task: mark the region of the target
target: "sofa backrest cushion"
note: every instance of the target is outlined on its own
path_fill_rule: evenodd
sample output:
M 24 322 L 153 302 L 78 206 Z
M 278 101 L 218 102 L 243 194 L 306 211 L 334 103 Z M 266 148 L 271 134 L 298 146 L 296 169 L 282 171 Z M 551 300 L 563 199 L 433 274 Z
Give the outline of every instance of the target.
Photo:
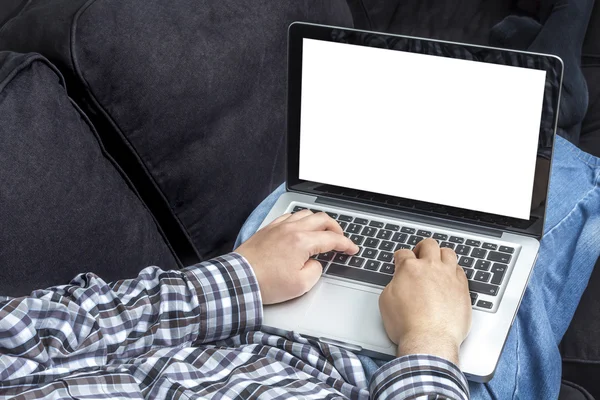
M 166 243 L 152 216 L 133 190 L 111 158 L 107 156 L 85 114 L 68 97 L 61 73 L 45 59 L 37 54 L 22 54 L 0 51 L 0 296 L 23 296 L 34 289 L 67 283 L 78 273 L 92 271 L 109 281 L 137 275 L 138 271 L 149 265 L 158 265 L 164 268 L 177 268 L 178 264 L 171 249 Z
M 348 0 L 358 28 L 387 32 L 398 34 L 487 45 L 491 27 L 510 14 L 514 7 L 514 2 L 509 0 L 492 1 L 474 0 L 453 1 L 449 0 L 422 1 L 390 0 L 383 1 L 377 0 Z
M 254 207 L 284 179 L 284 149 L 287 27 L 292 21 L 299 20 L 351 26 L 352 18 L 345 0 L 277 0 L 212 0 L 200 2 L 196 0 L 52 0 L 32 0 L 0 30 L 0 48 L 39 52 L 50 59 L 64 73 L 73 97 L 90 116 L 108 150 L 123 167 L 171 237 L 180 227 L 183 232 L 179 245 L 189 239 L 200 257 L 209 257 L 216 252 L 229 250 L 237 232 Z

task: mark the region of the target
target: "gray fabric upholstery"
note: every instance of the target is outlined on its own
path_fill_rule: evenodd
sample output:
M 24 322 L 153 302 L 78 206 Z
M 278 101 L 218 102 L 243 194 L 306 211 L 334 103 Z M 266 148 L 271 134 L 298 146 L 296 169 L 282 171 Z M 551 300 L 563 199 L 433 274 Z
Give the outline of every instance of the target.
M 86 117 L 70 100 L 66 93 L 61 74 L 41 56 L 0 52 L 0 222 L 0 295 L 24 295 L 34 289 L 66 283 L 78 273 L 88 271 L 95 272 L 107 280 L 135 276 L 140 269 L 152 264 L 176 268 L 177 262 L 157 227 L 151 215 L 99 144 L 97 136 Z
M 568 381 L 563 380 L 560 390 L 559 396 L 559 400 L 594 400 L 594 397 L 586 390 L 582 387 L 578 385 Z
M 22 52 L 33 51 L 42 53 L 60 68 L 71 85 L 72 95 L 92 117 L 108 149 L 123 166 L 145 198 L 163 202 L 160 212 L 149 204 L 163 225 L 169 225 L 169 237 L 179 228 L 183 233 L 176 241 L 179 245 L 190 238 L 195 252 L 205 257 L 230 249 L 237 232 L 253 208 L 283 179 L 286 66 L 286 34 L 288 25 L 295 20 L 301 20 L 349 26 L 353 23 L 345 0 L 319 1 L 222 0 L 216 1 L 176 0 L 167 2 L 160 0 L 117 1 L 113 0 L 32 0 L 0 32 L 0 47 Z

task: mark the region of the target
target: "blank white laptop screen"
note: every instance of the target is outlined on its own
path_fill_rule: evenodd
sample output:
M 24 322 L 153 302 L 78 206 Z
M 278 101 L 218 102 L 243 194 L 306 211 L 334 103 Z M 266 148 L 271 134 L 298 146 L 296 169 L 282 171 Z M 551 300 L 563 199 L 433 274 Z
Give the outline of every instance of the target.
M 303 43 L 299 179 L 523 219 L 529 219 L 546 75 L 545 71 L 316 40 L 304 38 Z

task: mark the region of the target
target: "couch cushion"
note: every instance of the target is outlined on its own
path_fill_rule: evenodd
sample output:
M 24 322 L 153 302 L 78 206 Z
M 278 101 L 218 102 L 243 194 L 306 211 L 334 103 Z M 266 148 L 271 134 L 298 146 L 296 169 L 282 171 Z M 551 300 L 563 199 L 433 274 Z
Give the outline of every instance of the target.
M 92 271 L 109 280 L 136 275 L 141 268 L 154 264 L 167 268 L 176 268 L 178 264 L 151 215 L 100 145 L 96 134 L 86 117 L 67 95 L 61 74 L 46 60 L 38 55 L 0 52 L 0 226 L 0 295 L 23 295 L 34 289 L 66 283 L 78 273 Z
M 583 122 L 581 135 L 580 146 L 583 150 L 600 158 L 600 3 L 596 1 L 590 20 L 590 22 L 583 47 L 583 52 L 584 56 L 582 61 L 583 69 L 588 84 L 589 94 L 589 105 L 585 120 Z
M 296 19 L 351 26 L 352 20 L 345 0 L 322 1 L 268 0 L 215 0 L 200 2 L 193 0 L 138 0 L 126 1 L 104 0 L 31 0 L 0 32 L 0 48 L 41 52 L 59 67 L 67 78 L 74 98 L 84 106 L 101 132 L 104 143 L 140 189 L 144 198 L 164 202 L 157 213 L 154 204 L 148 204 L 164 225 L 169 227 L 168 235 L 177 234 L 175 226 L 184 231 L 179 244 L 190 238 L 198 254 L 205 256 L 229 249 L 240 227 L 253 208 L 284 178 L 283 153 L 286 68 L 286 34 L 288 25 Z
M 358 28 L 369 29 L 391 33 L 481 44 L 488 45 L 488 39 L 490 28 L 510 14 L 513 2 L 505 0 L 499 1 L 466 0 L 458 2 L 446 0 L 428 1 L 415 1 L 393 0 L 382 1 L 376 0 L 348 0 Z
M 580 386 L 571 382 L 563 380 L 561 386 L 558 400 L 594 400 L 590 393 Z

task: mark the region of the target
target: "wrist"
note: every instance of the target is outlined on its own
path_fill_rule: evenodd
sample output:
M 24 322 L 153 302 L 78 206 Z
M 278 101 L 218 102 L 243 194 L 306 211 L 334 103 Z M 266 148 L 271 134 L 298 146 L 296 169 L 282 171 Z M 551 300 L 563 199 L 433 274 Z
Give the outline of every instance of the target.
M 413 354 L 426 354 L 436 356 L 447 360 L 458 365 L 460 343 L 455 340 L 451 336 L 442 334 L 432 329 L 432 332 L 416 333 L 408 335 L 398 342 L 397 357 Z

